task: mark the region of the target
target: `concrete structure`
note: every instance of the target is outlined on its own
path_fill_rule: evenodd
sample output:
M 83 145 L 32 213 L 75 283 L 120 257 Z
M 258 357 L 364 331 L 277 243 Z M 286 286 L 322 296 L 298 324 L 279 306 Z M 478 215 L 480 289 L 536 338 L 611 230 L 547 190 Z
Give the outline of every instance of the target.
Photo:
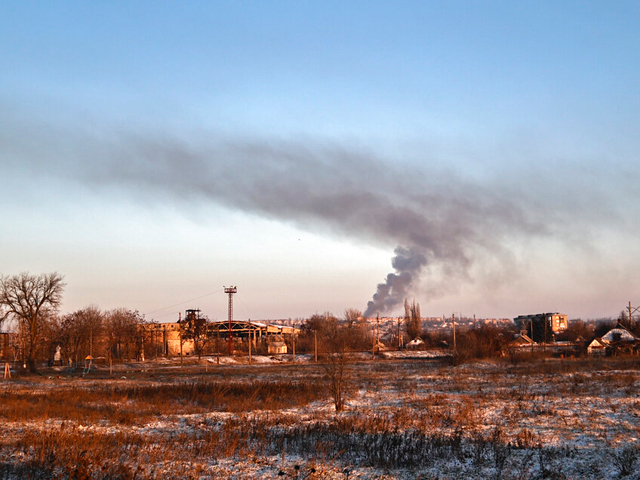
M 514 322 L 517 328 L 519 328 L 521 333 L 527 335 L 535 342 L 552 342 L 555 334 L 565 331 L 568 327 L 568 320 L 567 315 L 556 313 L 543 313 L 528 315 L 522 315 L 514 318 Z
M 251 341 L 254 347 L 260 342 L 264 341 L 268 343 L 270 339 L 277 337 L 281 340 L 285 336 L 299 335 L 300 329 L 294 327 L 268 324 L 260 322 L 234 320 L 230 323 L 226 321 L 208 322 L 205 328 L 205 334 L 208 338 L 208 349 L 213 353 L 217 351 L 222 352 L 222 344 L 227 342 L 230 324 L 233 342 L 241 343 Z M 180 326 L 180 321 L 171 323 L 156 323 L 144 324 L 142 328 L 146 331 L 145 339 L 147 355 L 156 356 L 179 356 L 181 352 L 185 356 L 191 356 L 195 354 L 194 340 L 182 338 Z

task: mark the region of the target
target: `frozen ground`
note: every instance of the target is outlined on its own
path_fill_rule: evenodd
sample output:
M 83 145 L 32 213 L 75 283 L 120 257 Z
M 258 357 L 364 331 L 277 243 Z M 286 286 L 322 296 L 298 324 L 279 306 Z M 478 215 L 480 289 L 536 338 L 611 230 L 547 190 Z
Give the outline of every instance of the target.
M 325 370 L 308 356 L 298 358 L 296 363 L 268 357 L 252 359 L 252 366 L 243 360 L 205 361 L 182 368 L 174 361 L 119 366 L 112 379 L 104 367 L 82 378 L 48 370 L 43 377 L 22 377 L 0 384 L 3 434 L 0 476 L 7 478 L 79 477 L 83 471 L 91 478 L 536 478 L 640 478 L 640 401 L 638 397 L 640 377 L 636 360 L 540 360 L 515 364 L 504 362 L 482 362 L 453 366 L 444 361 L 425 358 L 371 360 L 363 354 L 348 366 L 346 410 L 336 414 L 324 380 Z M 214 382 L 230 390 L 235 385 L 251 386 L 266 382 L 276 386 L 299 381 L 318 390 L 318 395 L 289 406 L 274 407 L 259 391 L 236 404 L 209 403 L 188 395 L 158 399 L 135 389 L 139 387 L 161 391 L 182 384 L 206 385 Z M 79 399 L 68 406 L 69 414 L 55 399 L 67 390 Z M 99 396 L 83 398 L 94 390 L 102 392 Z

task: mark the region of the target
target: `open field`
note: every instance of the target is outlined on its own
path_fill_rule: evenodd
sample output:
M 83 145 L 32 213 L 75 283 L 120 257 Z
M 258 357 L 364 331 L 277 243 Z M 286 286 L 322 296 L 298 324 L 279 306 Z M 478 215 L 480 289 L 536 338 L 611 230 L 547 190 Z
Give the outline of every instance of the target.
M 533 362 L 483 362 L 453 366 L 440 359 L 357 360 L 348 365 L 346 409 L 336 415 L 324 378 L 326 369 L 303 356 L 298 363 L 262 361 L 253 365 L 210 362 L 182 367 L 176 362 L 120 364 L 112 377 L 104 366 L 85 376 L 49 369 L 40 376 L 23 376 L 0 383 L 0 417 L 2 424 L 0 478 L 381 478 L 640 478 L 640 363 L 636 359 L 540 360 Z

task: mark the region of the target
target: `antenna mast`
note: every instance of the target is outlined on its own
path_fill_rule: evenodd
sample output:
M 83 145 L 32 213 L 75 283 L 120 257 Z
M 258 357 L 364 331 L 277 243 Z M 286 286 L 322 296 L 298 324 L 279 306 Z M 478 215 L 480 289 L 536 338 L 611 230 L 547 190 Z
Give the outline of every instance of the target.
M 224 287 L 224 292 L 228 294 L 228 351 L 229 355 L 233 355 L 233 339 L 232 332 L 233 310 L 233 294 L 237 293 L 237 286 L 231 286 L 229 287 Z

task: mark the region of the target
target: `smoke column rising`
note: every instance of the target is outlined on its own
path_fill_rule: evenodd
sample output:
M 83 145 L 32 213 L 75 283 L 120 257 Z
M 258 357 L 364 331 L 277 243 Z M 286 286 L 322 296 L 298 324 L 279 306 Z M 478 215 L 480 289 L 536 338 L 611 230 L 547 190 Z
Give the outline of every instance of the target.
M 419 252 L 409 248 L 398 246 L 395 250 L 395 256 L 392 261 L 392 266 L 397 272 L 388 274 L 385 283 L 379 284 L 372 300 L 368 302 L 367 307 L 363 315 L 366 317 L 372 317 L 378 312 L 388 312 L 393 310 L 406 296 L 415 278 L 418 277 L 422 269 L 426 264 L 427 260 L 425 256 Z

